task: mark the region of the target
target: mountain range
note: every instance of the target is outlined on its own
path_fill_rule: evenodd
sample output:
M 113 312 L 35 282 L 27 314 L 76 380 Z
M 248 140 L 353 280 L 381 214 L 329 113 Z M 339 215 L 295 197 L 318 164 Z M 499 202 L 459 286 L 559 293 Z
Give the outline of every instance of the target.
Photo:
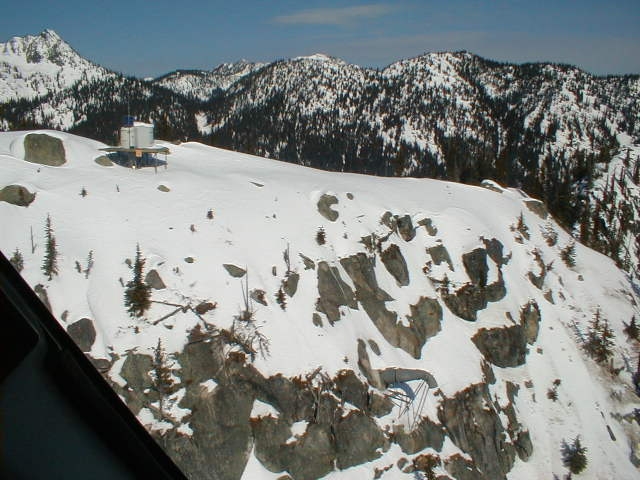
M 38 36 L 15 37 L 0 47 L 0 128 L 7 130 L 42 127 L 68 131 L 114 144 L 121 117 L 129 113 L 156 124 L 156 137 L 174 141 L 195 140 L 221 147 L 329 170 L 389 176 L 431 177 L 476 184 L 487 178 L 520 189 L 542 200 L 562 225 L 587 244 L 612 257 L 625 271 L 637 272 L 640 256 L 640 215 L 637 201 L 625 194 L 638 186 L 638 156 L 636 146 L 640 136 L 640 76 L 597 77 L 569 65 L 542 63 L 516 65 L 490 61 L 468 52 L 434 53 L 396 62 L 381 70 L 362 67 L 320 54 L 263 64 L 243 61 L 220 66 L 210 71 L 177 70 L 152 80 L 142 80 L 114 73 L 82 58 L 54 32 L 48 29 Z M 611 163 L 620 153 L 625 161 Z

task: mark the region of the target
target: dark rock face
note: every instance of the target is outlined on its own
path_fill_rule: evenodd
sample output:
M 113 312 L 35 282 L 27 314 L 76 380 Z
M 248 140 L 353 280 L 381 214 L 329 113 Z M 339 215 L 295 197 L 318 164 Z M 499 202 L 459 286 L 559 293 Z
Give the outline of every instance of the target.
M 476 384 L 468 387 L 451 398 L 444 398 L 438 410 L 438 416 L 448 435 L 457 446 L 464 452 L 471 455 L 476 470 L 473 475 L 465 476 L 464 471 L 469 471 L 467 465 L 460 469 L 447 464 L 447 471 L 458 479 L 491 480 L 506 480 L 506 474 L 512 469 L 515 459 L 515 449 L 513 445 L 507 442 L 507 435 L 493 404 L 488 388 L 485 384 Z
M 475 321 L 477 318 L 477 312 L 486 308 L 489 302 L 495 302 L 501 300 L 506 294 L 502 271 L 498 269 L 498 280 L 488 285 L 486 284 L 487 280 L 488 268 L 486 260 L 487 256 L 487 251 L 479 248 L 462 255 L 463 264 L 471 282 L 465 285 L 453 293 L 443 293 L 443 299 L 448 308 L 457 316 L 469 321 Z
M 411 323 L 409 327 L 397 323 L 397 313 L 387 310 L 385 302 L 393 300 L 385 291 L 379 288 L 375 275 L 372 260 L 363 253 L 340 259 L 341 264 L 356 287 L 356 297 L 369 317 L 384 337 L 392 346 L 401 348 L 416 358 L 420 358 L 422 347 L 426 339 L 425 332 L 431 329 L 432 317 L 437 318 L 438 325 L 442 314 L 439 306 L 435 300 L 423 300 L 416 309 L 412 309 L 412 317 L 409 317 Z
M 487 254 L 494 262 L 498 267 L 508 264 L 509 258 L 504 257 L 503 252 L 503 244 L 498 240 L 494 238 L 488 240 L 483 238 L 483 241 Z
M 235 265 L 231 264 L 222 264 L 225 269 L 229 274 L 230 275 L 235 278 L 239 278 L 243 277 L 246 273 L 246 270 Z
M 451 476 L 457 480 L 478 480 L 486 478 L 477 469 L 474 464 L 458 454 L 456 454 L 445 460 L 445 469 Z
M 317 274 L 319 298 L 317 302 L 317 310 L 325 314 L 332 324 L 340 319 L 339 306 L 347 306 L 353 309 L 358 308 L 355 296 L 351 287 L 342 280 L 337 267 L 331 267 L 324 261 L 318 264 Z
M 332 195 L 323 194 L 320 198 L 317 204 L 317 208 L 319 213 L 328 220 L 333 222 L 337 220 L 339 216 L 339 213 L 331 208 L 331 206 L 338 203 L 338 198 Z
M 307 270 L 311 269 L 315 270 L 315 262 L 300 252 L 299 255 L 303 262 L 305 270 Z
M 156 269 L 152 269 L 148 271 L 145 277 L 145 283 L 155 290 L 161 290 L 167 288 L 163 281 Z
M 425 218 L 418 221 L 417 224 L 424 227 L 427 231 L 427 232 L 430 236 L 434 236 L 437 235 L 438 230 L 437 229 L 430 218 Z
M 289 297 L 293 297 L 297 291 L 297 288 L 300 276 L 298 273 L 292 272 L 285 278 L 282 284 L 282 287 L 284 291 Z
M 96 332 L 92 321 L 87 318 L 83 318 L 68 326 L 67 332 L 74 341 L 83 352 L 89 352 L 96 338 Z
M 386 211 L 381 218 L 381 223 L 389 228 L 393 232 L 397 233 L 407 242 L 411 241 L 415 236 L 415 228 L 413 225 L 411 217 L 408 215 L 401 216 L 395 215 L 388 211 Z
M 442 262 L 446 262 L 449 266 L 450 270 L 454 270 L 451 258 L 446 248 L 441 244 L 428 248 L 427 251 L 431 257 L 434 264 L 439 266 Z
M 415 236 L 415 229 L 413 226 L 411 217 L 409 215 L 405 215 L 401 217 L 397 217 L 397 222 L 398 232 L 401 237 L 407 242 L 411 241 Z
M 527 344 L 524 328 L 520 325 L 515 325 L 510 327 L 487 329 L 481 328 L 472 339 L 475 344 L 489 362 L 500 367 L 513 367 L 522 365 L 526 362 Z
M 523 307 L 520 312 L 520 317 L 521 325 L 523 329 L 527 344 L 532 345 L 537 339 L 541 317 L 540 311 L 536 302 L 532 300 Z
M 385 445 L 388 445 L 388 442 L 374 420 L 367 416 L 362 412 L 352 411 L 347 416 L 340 419 L 335 427 L 336 457 L 336 464 L 338 468 L 343 469 L 373 460 L 381 455 L 376 451 Z
M 48 296 L 47 292 L 45 288 L 42 284 L 37 284 L 34 288 L 34 292 L 36 293 L 38 297 L 48 310 L 53 313 L 51 305 Z
M 441 329 L 441 322 L 443 314 L 442 309 L 437 300 L 426 297 L 421 297 L 415 305 L 410 305 L 411 315 L 407 317 L 410 324 L 410 328 L 414 329 L 416 337 L 419 341 L 421 347 L 430 338 L 436 335 Z
M 20 185 L 9 185 L 0 190 L 0 202 L 3 201 L 18 206 L 27 207 L 35 200 L 36 194 L 31 192 L 26 188 Z
M 63 142 L 59 139 L 46 134 L 42 134 L 30 133 L 24 137 L 25 161 L 48 166 L 60 166 L 66 163 L 66 157 Z
M 386 269 L 395 279 L 399 286 L 406 286 L 410 284 L 409 274 L 406 262 L 398 246 L 392 243 L 388 248 L 383 251 L 381 255 L 381 259 Z
M 481 287 L 487 286 L 488 267 L 486 260 L 487 256 L 487 253 L 485 249 L 478 248 L 462 255 L 463 264 L 472 284 Z
M 415 454 L 427 448 L 434 448 L 437 452 L 441 450 L 444 442 L 445 436 L 444 430 L 442 426 L 433 422 L 429 418 L 424 418 L 416 427 L 413 431 L 406 433 L 402 424 L 394 433 L 394 441 L 399 444 L 403 451 L 408 454 Z
M 531 211 L 540 217 L 540 218 L 545 219 L 548 217 L 548 212 L 545 205 L 542 201 L 535 199 L 526 199 L 522 201 L 527 207 Z

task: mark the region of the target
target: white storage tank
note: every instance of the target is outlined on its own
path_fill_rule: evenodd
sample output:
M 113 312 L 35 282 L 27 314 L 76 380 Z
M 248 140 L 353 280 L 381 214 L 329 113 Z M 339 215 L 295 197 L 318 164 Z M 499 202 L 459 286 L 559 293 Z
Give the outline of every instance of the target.
M 136 140 L 135 131 L 134 127 L 123 126 L 120 130 L 120 147 L 131 148 L 135 147 Z
M 135 136 L 136 143 L 134 147 L 143 148 L 148 148 L 152 147 L 154 143 L 154 139 L 153 124 L 148 124 L 140 122 L 134 122 Z
M 131 126 L 123 126 L 120 130 L 120 146 L 126 148 L 150 148 L 154 145 L 153 125 L 140 122 L 136 122 Z

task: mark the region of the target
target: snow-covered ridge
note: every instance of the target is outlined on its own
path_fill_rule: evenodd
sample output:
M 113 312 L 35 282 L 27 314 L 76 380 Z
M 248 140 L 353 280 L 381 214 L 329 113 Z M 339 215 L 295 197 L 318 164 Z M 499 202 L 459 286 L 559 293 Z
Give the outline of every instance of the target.
M 196 378 L 185 352 L 200 348 L 193 329 L 230 332 L 243 308 L 243 281 L 235 267 L 247 271 L 249 289 L 256 293 L 252 320 L 269 342 L 268 351 L 245 357 L 241 366 L 255 378 L 283 376 L 282 382 L 299 385 L 315 370 L 332 379 L 349 370 L 373 398 L 389 393 L 369 375 L 391 367 L 429 371 L 439 385 L 428 393 L 421 415 L 440 427 L 447 419 L 445 406 L 470 385 L 485 385 L 489 396 L 481 409 L 492 413 L 496 425 L 530 435 L 532 451 L 504 457 L 508 470 L 502 478 L 521 480 L 564 475 L 560 446 L 579 435 L 588 452 L 588 467 L 580 478 L 634 478 L 639 473 L 629 460 L 640 437 L 640 429 L 631 414 L 640 405 L 632 384 L 638 346 L 626 338 L 623 324 L 640 315 L 639 300 L 627 278 L 611 260 L 577 243 L 574 267 L 563 263 L 560 252 L 573 240 L 528 197 L 490 182 L 491 189 L 427 179 L 396 179 L 332 173 L 191 143 L 169 144 L 168 168 L 135 170 L 95 163 L 103 144 L 65 133 L 43 131 L 0 133 L 0 190 L 8 185 L 21 185 L 36 196 L 28 208 L 0 201 L 0 248 L 8 257 L 18 248 L 24 257 L 23 277 L 33 286 L 43 284 L 55 316 L 67 330 L 85 317 L 94 324 L 96 336 L 87 353 L 101 364 L 124 398 L 143 395 L 134 414 L 167 445 L 184 445 L 184 436 L 198 439 L 193 443 L 206 446 L 200 416 L 230 391 L 224 376 L 237 372 L 241 349 L 228 343 L 219 352 L 233 361 L 222 374 Z M 442 445 L 417 449 L 398 443 L 400 425 L 410 428 L 397 409 L 377 417 L 358 404 L 356 396 L 340 405 L 337 427 L 359 418 L 386 440 L 355 465 L 328 471 L 326 478 L 355 480 L 392 465 L 382 478 L 410 480 L 415 475 L 396 466 L 402 457 L 410 464 L 420 453 L 438 455 L 444 463 L 434 471 L 445 475 L 444 464 L 460 453 L 479 464 L 487 459 L 450 428 Z M 275 421 L 287 456 L 313 465 L 317 457 L 304 457 L 299 449 L 322 425 L 311 416 L 289 417 L 284 404 L 260 394 L 246 408 L 246 415 L 227 431 L 246 431 L 248 442 L 236 450 L 239 472 L 228 478 L 273 479 L 298 466 L 279 469 L 265 459 L 257 425 Z M 373 311 L 384 314 L 362 288 L 367 275 L 386 311 L 398 315 L 393 331 L 412 330 L 421 297 L 435 301 L 443 311 L 438 330 L 411 355 L 377 319 Z M 132 362 L 152 353 L 160 338 L 170 360 L 175 388 L 160 404 L 152 391 L 126 389 Z M 152 290 L 152 306 L 143 319 L 131 319 L 122 301 L 137 243 L 146 259 L 145 273 L 155 269 L 165 287 Z M 523 355 L 514 365 L 499 366 L 501 353 L 481 352 L 478 339 L 484 329 L 493 333 L 519 330 L 523 309 L 533 301 L 540 312 L 539 328 L 526 331 L 529 343 L 511 345 Z M 584 340 L 598 310 L 614 332 L 613 367 L 623 369 L 614 377 L 585 354 Z M 478 310 L 476 322 L 463 319 L 449 296 L 475 282 L 472 272 L 488 287 L 504 282 L 504 289 Z M 25 137 L 33 132 L 62 140 L 66 162 L 57 168 L 25 161 Z M 50 215 L 59 250 L 59 273 L 49 282 L 41 270 L 44 247 L 44 221 Z M 354 295 L 353 300 L 337 306 L 337 318 L 332 319 L 322 274 L 340 286 L 335 297 Z M 294 272 L 298 276 L 295 290 L 280 306 L 277 295 Z M 506 449 L 517 441 L 506 434 L 499 443 Z M 213 462 L 201 471 L 217 473 L 220 464 Z M 29 231 L 33 227 L 36 250 L 31 254 Z M 198 398 L 203 408 L 190 410 L 192 398 Z M 317 241 L 320 227 L 325 231 L 325 243 Z M 497 379 L 488 381 L 487 367 Z M 327 392 L 326 403 L 338 394 Z M 89 251 L 93 264 L 87 275 Z M 470 269 L 471 257 L 480 269 Z M 386 261 L 395 254 L 395 267 Z M 465 434 L 474 438 L 471 424 Z M 555 387 L 557 400 L 548 396 Z

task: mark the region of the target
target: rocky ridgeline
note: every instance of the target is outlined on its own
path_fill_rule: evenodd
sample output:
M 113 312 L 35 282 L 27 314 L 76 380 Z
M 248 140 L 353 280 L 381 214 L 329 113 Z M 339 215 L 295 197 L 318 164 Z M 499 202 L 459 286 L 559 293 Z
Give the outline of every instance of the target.
M 513 367 L 525 364 L 529 345 L 535 344 L 541 318 L 536 302 L 522 305 L 519 322 L 505 328 L 480 328 L 472 340 L 484 356 L 485 379 L 447 398 L 435 388 L 433 402 L 439 397 L 437 419 L 424 418 L 407 431 L 406 426 L 382 427 L 375 420 L 390 414 L 393 406 L 387 390 L 399 373 L 394 369 L 377 370 L 371 367 L 370 354 L 380 354 L 375 342 L 357 338 L 359 372 L 347 369 L 330 378 L 320 369 L 298 377 L 264 376 L 251 363 L 252 350 L 244 348 L 230 333 L 203 322 L 192 331 L 185 349 L 172 358 L 175 383 L 164 393 L 154 379 L 154 357 L 133 352 L 127 354 L 119 374 L 125 384 L 111 383 L 136 415 L 146 408 L 166 422 L 165 430 L 152 433 L 190 478 L 239 479 L 252 451 L 265 468 L 274 472 L 289 472 L 280 478 L 313 479 L 379 458 L 395 442 L 407 456 L 389 467 L 412 472 L 417 454 L 427 449 L 440 452 L 447 437 L 472 460 L 454 454 L 441 459 L 450 479 L 505 479 L 517 456 L 526 462 L 534 449 L 527 427 L 518 420 L 515 407 L 519 386 L 510 382 L 494 387 L 506 389 L 509 401 L 503 406 L 493 399 L 491 391 L 497 381 L 491 366 Z M 355 289 L 343 280 L 337 266 L 325 261 L 307 263 L 309 269 L 316 269 L 318 298 L 312 320 L 317 325 L 344 321 L 341 308 L 362 309 L 391 346 L 400 348 L 420 359 L 423 345 L 440 331 L 444 305 L 465 321 L 474 321 L 476 313 L 507 295 L 503 279 L 487 285 L 488 260 L 499 266 L 508 263 L 499 240 L 485 240 L 486 248 L 476 248 L 461 257 L 470 282 L 454 292 L 442 288 L 440 298 L 421 297 L 411 308 L 407 327 L 384 305 L 393 298 L 378 286 L 374 266 L 377 251 L 388 273 L 402 286 L 409 284 L 406 262 L 398 242 L 412 242 L 416 228 L 425 228 L 434 236 L 438 230 L 428 218 L 413 226 L 411 217 L 386 213 L 380 222 L 388 227 L 388 234 L 373 241 L 371 237 L 362 239 L 366 251 L 338 260 Z M 179 391 L 179 407 L 191 412 L 179 422 L 161 411 L 160 398 Z M 434 261 L 452 262 L 444 244 L 435 249 Z M 251 416 L 256 401 L 270 406 L 272 413 Z M 401 375 L 433 381 L 428 372 L 403 371 Z M 338 202 L 320 200 L 319 211 L 334 221 L 339 217 L 326 212 L 326 207 Z M 231 276 L 242 277 L 246 271 L 233 265 L 224 265 Z M 292 428 L 298 421 L 307 423 L 303 434 L 293 435 Z M 87 326 L 83 324 L 68 327 L 75 332 Z M 190 432 L 187 436 L 180 426 L 188 423 Z M 82 341 L 88 335 L 73 333 Z

